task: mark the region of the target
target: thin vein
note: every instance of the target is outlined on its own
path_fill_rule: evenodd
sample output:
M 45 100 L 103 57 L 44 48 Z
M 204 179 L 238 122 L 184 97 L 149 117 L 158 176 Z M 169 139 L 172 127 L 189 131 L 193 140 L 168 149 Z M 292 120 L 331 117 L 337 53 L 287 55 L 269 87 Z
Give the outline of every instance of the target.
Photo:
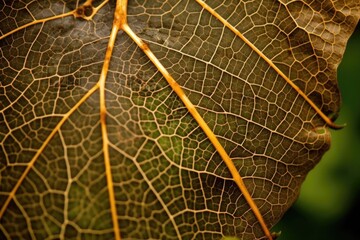
M 0 35 L 0 40 L 1 40 L 14 33 L 26 28 L 40 23 L 44 23 L 48 21 L 54 20 L 70 16 L 73 15 L 71 16 L 77 17 L 78 15 L 76 11 L 77 11 L 77 8 L 73 10 L 66 13 L 45 18 L 41 19 L 36 19 L 33 21 L 16 28 L 8 32 L 1 36 Z M 92 20 L 93 16 L 110 0 L 106 0 L 104 1 L 96 7 L 93 8 L 93 11 L 91 15 L 89 16 L 80 16 L 83 18 L 87 20 Z M 87 4 L 91 4 L 91 2 L 93 1 L 89 0 L 83 5 Z
M 227 27 L 240 38 L 249 46 L 264 60 L 287 82 L 291 87 L 297 91 L 299 95 L 301 95 L 304 99 L 316 112 L 326 123 L 328 126 L 334 129 L 339 129 L 343 127 L 335 124 L 332 121 L 329 117 L 325 115 L 322 111 L 303 91 L 284 74 L 268 57 L 264 54 L 239 31 L 225 19 L 220 15 L 213 9 L 203 1 L 201 0 L 194 0 L 197 2 L 210 13 Z
M 1 36 L 0 35 L 0 40 L 1 40 L 14 33 L 26 28 L 37 24 L 42 23 L 53 20 L 63 18 L 69 16 L 74 15 L 76 11 L 76 9 L 74 10 L 69 12 L 54 16 L 46 18 L 35 20 L 19 27 L 14 29 L 11 31 Z
M 68 151 L 66 146 L 65 139 L 62 133 L 60 131 L 59 133 L 59 137 L 64 150 L 64 158 L 65 166 L 67 177 L 67 184 L 66 188 L 64 192 L 64 222 L 67 222 L 69 219 L 68 215 L 69 205 L 69 196 L 71 184 L 71 168 L 69 159 L 68 155 Z M 65 236 L 66 224 L 61 224 L 61 229 L 59 235 L 60 235 L 60 239 L 65 239 Z
M 178 96 L 182 101 L 209 139 L 214 146 L 221 157 L 227 166 L 232 176 L 234 181 L 238 186 L 244 197 L 248 203 L 262 227 L 265 234 L 269 239 L 272 239 L 271 235 L 259 210 L 252 198 L 245 185 L 237 169 L 232 160 L 227 153 L 219 141 L 216 136 L 198 112 L 195 107 L 185 94 L 180 86 L 173 78 L 153 53 L 148 47 L 132 30 L 126 22 L 121 27 L 133 40 L 143 51 L 153 63 L 162 74 L 169 84 L 173 90 Z
M 0 219 L 1 219 L 10 202 L 14 197 L 17 191 L 21 185 L 27 175 L 33 167 L 36 161 L 47 146 L 56 133 L 59 131 L 62 126 L 77 109 L 99 88 L 99 84 L 96 84 L 66 113 L 43 143 L 31 160 L 17 182 L 12 190 L 9 194 L 4 204 L 1 208 L 0 213 Z
M 161 196 L 161 192 L 158 192 L 154 186 L 152 182 L 148 177 L 141 167 L 139 163 L 136 161 L 137 157 L 131 158 L 131 157 L 128 159 L 134 159 L 133 162 L 136 167 L 149 187 L 149 188 L 154 194 L 160 203 L 163 208 L 165 212 L 168 216 L 171 223 L 174 227 L 176 233 L 179 239 L 181 239 L 182 238 L 180 233 L 177 227 L 177 225 L 174 218 L 175 218 L 171 213 L 168 207 L 164 201 Z M 168 161 L 171 163 L 166 169 L 164 169 L 165 172 L 168 168 L 172 167 L 172 161 Z M 139 148 L 139 152 L 141 152 L 140 149 L 149 141 L 145 141 L 143 145 Z M 161 191 L 168 191 L 168 189 L 164 189 Z M 151 161 L 151 159 L 148 160 Z
M 251 118 L 247 118 L 227 111 L 220 106 L 223 110 L 223 112 L 218 112 L 215 113 L 222 113 L 236 117 L 238 117 L 244 120 L 251 122 L 251 123 L 266 129 L 279 135 L 285 138 L 299 143 L 304 143 L 299 140 L 294 139 L 282 133 L 277 131 L 277 129 L 271 129 L 268 127 L 260 124 L 252 120 L 252 116 Z M 202 63 L 206 64 L 206 68 L 208 66 L 218 69 L 232 77 L 237 78 L 238 78 L 238 76 L 232 73 L 225 70 L 225 71 L 214 64 L 210 62 L 207 62 L 203 60 L 190 55 L 186 53 L 180 52 L 176 49 L 166 46 L 167 49 L 172 51 L 181 53 L 183 55 L 193 59 Z M 149 40 L 146 42 L 156 45 L 160 47 L 164 47 L 164 46 L 156 42 Z M 209 109 L 204 109 L 204 110 L 212 112 L 216 112 Z M 253 90 L 252 84 L 248 84 L 249 87 Z M 192 89 L 185 88 L 183 88 L 187 90 L 192 91 Z M 200 108 L 203 109 L 201 106 L 196 106 L 200 109 Z M 280 124 L 276 127 L 279 128 Z M 260 86 L 261 88 L 261 85 L 257 85 L 255 86 Z M 292 114 L 290 111 L 288 114 Z M 255 95 L 254 91 L 253 94 Z M 295 116 L 297 115 L 292 115 Z

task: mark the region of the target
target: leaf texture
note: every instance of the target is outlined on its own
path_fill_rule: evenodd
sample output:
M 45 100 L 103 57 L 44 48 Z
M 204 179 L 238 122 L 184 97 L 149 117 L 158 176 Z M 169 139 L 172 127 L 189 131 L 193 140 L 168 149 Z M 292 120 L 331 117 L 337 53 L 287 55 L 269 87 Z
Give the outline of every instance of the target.
M 0 160 L 0 239 L 113 239 L 118 231 L 122 239 L 220 239 L 224 236 L 236 236 L 242 239 L 265 239 L 264 232 L 215 147 L 157 68 L 131 38 L 122 29 L 117 33 L 111 54 L 107 57 L 114 27 L 114 13 L 117 8 L 115 1 L 2 1 L 0 19 Z M 195 0 L 143 1 L 128 0 L 127 21 L 133 32 L 142 39 L 171 76 L 181 87 L 232 160 L 268 226 L 272 228 L 296 199 L 305 176 L 317 163 L 330 144 L 330 134 L 324 120 L 314 109 L 254 48 L 258 49 L 326 115 L 334 121 L 339 110 L 340 96 L 335 72 L 344 52 L 346 43 L 357 23 L 360 15 L 360 4 L 357 0 L 336 2 L 328 0 L 320 4 L 316 1 L 236 1 L 232 0 L 206 1 L 209 7 L 243 35 L 252 45 L 247 43 Z M 101 88 L 105 61 L 110 63 Z

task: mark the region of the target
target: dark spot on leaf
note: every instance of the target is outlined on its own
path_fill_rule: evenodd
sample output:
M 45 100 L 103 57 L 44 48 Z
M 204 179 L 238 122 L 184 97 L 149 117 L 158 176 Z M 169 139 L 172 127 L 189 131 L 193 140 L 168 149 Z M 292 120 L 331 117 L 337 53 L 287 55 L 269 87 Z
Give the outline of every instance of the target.
M 83 15 L 84 11 L 83 7 L 79 7 L 79 9 L 78 7 L 76 11 L 77 17 L 81 17 Z
M 93 7 L 91 6 L 85 6 L 84 9 L 84 14 L 86 17 L 90 17 L 92 15 L 93 11 Z

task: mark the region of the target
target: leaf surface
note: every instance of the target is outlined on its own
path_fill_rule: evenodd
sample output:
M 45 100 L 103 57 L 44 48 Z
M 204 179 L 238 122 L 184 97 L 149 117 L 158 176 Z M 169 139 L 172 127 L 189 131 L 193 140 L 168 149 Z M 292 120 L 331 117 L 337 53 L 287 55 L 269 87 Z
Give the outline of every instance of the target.
M 129 1 L 128 6 L 110 1 L 42 1 L 2 1 L 0 23 L 0 140 L 1 144 L 0 159 L 0 238 L 43 239 L 55 238 L 140 239 L 220 239 L 224 236 L 236 236 L 242 239 L 265 239 L 264 230 L 254 213 L 219 150 L 220 145 L 240 176 L 267 226 L 272 227 L 296 199 L 303 179 L 330 146 L 330 135 L 327 127 L 338 113 L 340 100 L 335 71 L 341 59 L 348 39 L 359 19 L 360 5 L 357 1 L 336 2 L 276 1 L 271 0 L 246 2 L 232 1 Z M 203 120 L 217 140 L 215 145 L 198 120 Z M 185 96 L 200 115 L 195 117 L 190 107 L 184 103 Z M 129 29 L 125 28 L 123 15 L 115 15 L 126 12 Z M 176 82 L 169 85 L 168 76 Z

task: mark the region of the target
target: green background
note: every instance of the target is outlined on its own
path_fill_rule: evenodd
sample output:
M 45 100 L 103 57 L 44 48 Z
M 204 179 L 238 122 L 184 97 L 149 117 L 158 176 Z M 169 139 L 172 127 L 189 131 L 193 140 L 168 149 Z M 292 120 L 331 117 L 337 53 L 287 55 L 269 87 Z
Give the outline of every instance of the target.
M 299 198 L 295 204 L 285 215 L 279 224 L 272 231 L 282 231 L 280 239 L 291 240 L 323 240 L 338 239 L 351 240 L 360 239 L 360 226 L 359 222 L 360 210 L 360 114 L 360 79 L 359 75 L 360 67 L 360 26 L 358 25 L 357 29 L 350 39 L 343 59 L 338 70 L 338 79 L 342 96 L 342 106 L 339 117 L 335 122 L 341 124 L 346 123 L 347 126 L 341 130 L 336 130 L 332 131 L 332 146 L 317 166 L 311 171 L 302 187 L 301 193 Z

